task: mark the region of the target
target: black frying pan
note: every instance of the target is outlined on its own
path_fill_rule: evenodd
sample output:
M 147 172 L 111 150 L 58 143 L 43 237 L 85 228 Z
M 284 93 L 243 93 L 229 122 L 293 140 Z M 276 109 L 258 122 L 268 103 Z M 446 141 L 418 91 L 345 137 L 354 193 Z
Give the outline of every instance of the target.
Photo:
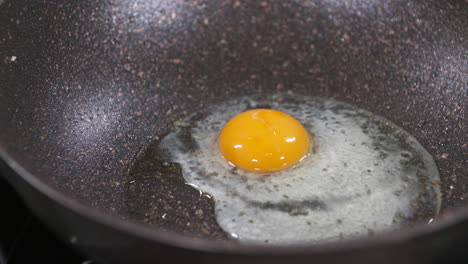
M 175 261 L 186 258 L 193 262 L 217 263 L 221 260 L 244 263 L 325 262 L 350 262 L 409 263 L 438 261 L 456 245 L 465 245 L 468 238 L 468 176 L 466 165 L 465 111 L 467 86 L 468 10 L 466 1 L 412 0 L 300 0 L 240 1 L 154 0 L 80 0 L 74 1 L 8 0 L 0 5 L 0 150 L 2 171 L 33 210 L 54 230 L 77 249 L 102 263 L 154 262 L 168 255 Z M 301 94 L 330 97 L 349 102 L 388 118 L 415 136 L 435 158 L 442 179 L 443 205 L 441 217 L 431 223 L 358 240 L 296 247 L 246 246 L 230 241 L 217 226 L 212 215 L 213 203 L 183 183 L 176 165 L 163 169 L 150 145 L 170 129 L 173 121 L 205 106 L 241 95 L 265 94 L 289 91 Z M 129 180 L 138 181 L 136 187 L 128 185 Z

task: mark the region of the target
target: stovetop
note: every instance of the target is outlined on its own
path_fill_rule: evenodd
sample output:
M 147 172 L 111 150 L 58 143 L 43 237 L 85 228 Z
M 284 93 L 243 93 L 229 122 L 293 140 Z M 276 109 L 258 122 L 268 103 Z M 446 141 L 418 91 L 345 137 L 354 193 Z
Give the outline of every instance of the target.
M 0 264 L 33 263 L 56 263 L 79 264 L 90 264 L 94 262 L 79 255 L 58 238 L 34 216 L 31 213 L 13 189 L 0 175 L 0 207 L 2 210 L 0 229 Z

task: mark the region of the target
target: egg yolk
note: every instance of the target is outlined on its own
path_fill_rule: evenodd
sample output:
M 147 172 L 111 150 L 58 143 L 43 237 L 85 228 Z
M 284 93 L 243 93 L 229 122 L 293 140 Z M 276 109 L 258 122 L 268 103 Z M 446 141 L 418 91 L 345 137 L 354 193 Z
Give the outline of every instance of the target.
M 224 127 L 219 137 L 218 142 L 220 150 L 225 159 L 235 166 L 248 171 L 266 173 L 278 171 L 291 167 L 305 157 L 309 151 L 310 141 L 308 133 L 300 123 L 296 119 L 289 115 L 279 111 L 268 109 L 254 109 L 239 114 L 230 120 Z

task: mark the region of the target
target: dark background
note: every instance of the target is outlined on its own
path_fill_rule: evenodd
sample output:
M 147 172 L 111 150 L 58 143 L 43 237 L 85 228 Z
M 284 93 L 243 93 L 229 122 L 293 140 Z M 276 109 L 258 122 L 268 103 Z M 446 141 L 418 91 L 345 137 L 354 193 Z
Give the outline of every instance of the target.
M 89 264 L 94 263 L 89 260 L 80 256 L 76 253 L 63 242 L 61 241 L 52 233 L 34 216 L 29 211 L 14 190 L 0 175 L 0 208 L 2 208 L 0 230 L 0 264 L 31 263 L 53 263 L 76 264 Z

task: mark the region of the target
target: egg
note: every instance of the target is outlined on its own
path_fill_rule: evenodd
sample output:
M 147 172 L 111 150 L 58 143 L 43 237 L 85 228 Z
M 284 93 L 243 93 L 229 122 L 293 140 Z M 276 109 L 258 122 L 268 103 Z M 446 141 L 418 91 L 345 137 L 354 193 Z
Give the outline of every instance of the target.
M 440 189 L 436 183 L 440 180 L 437 169 L 431 156 L 412 136 L 386 119 L 346 103 L 324 98 L 289 94 L 279 94 L 262 97 L 254 96 L 235 99 L 212 106 L 177 122 L 174 130 L 160 141 L 160 147 L 169 150 L 169 161 L 181 164 L 184 179 L 189 185 L 211 195 L 215 201 L 215 214 L 218 224 L 233 238 L 245 243 L 291 244 L 343 239 L 372 234 L 400 226 L 428 220 L 438 214 L 441 200 Z
M 221 132 L 218 140 L 221 153 L 227 160 L 235 166 L 248 171 L 263 173 L 273 172 L 288 168 L 305 158 L 309 152 L 310 146 L 310 140 L 307 132 L 301 124 L 295 119 L 289 115 L 279 111 L 268 109 L 254 109 L 239 114 L 230 120 L 224 127 Z

